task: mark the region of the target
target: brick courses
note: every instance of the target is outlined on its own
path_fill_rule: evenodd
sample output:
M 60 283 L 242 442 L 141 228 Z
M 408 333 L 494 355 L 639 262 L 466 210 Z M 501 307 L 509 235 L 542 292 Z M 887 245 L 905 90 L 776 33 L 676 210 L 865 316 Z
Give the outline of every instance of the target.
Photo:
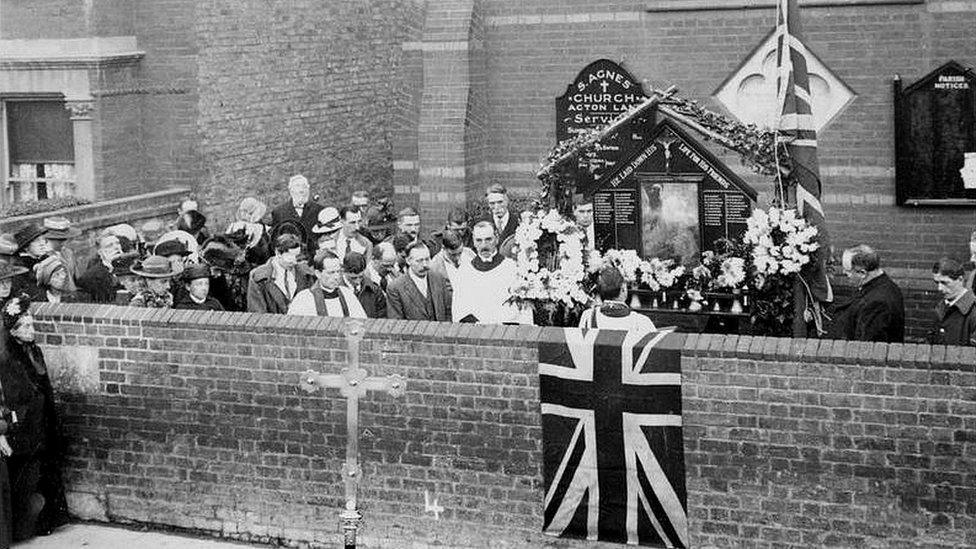
M 976 541 L 976 405 L 976 349 L 689 334 L 683 353 L 683 409 L 691 539 L 695 547 L 753 545 L 763 547 L 877 546 L 906 545 L 972 546 Z M 203 530 L 231 538 L 337 543 L 336 518 L 343 494 L 338 475 L 345 447 L 345 406 L 336 389 L 307 396 L 298 387 L 298 375 L 307 369 L 336 373 L 346 359 L 341 320 L 70 305 L 42 305 L 35 308 L 41 344 L 98 348 L 97 390 L 61 392 L 70 445 L 67 477 L 73 510 L 90 519 L 157 524 Z M 361 446 L 366 479 L 361 501 L 367 521 L 362 540 L 369 547 L 401 547 L 414 542 L 454 546 L 541 547 L 554 543 L 539 533 L 543 498 L 536 342 L 552 333 L 547 327 L 495 327 L 380 320 L 367 322 L 362 364 L 374 375 L 399 373 L 408 380 L 403 398 L 370 392 L 361 403 Z M 445 509 L 438 518 L 425 510 L 425 493 Z M 594 545 L 565 542 L 565 548 Z

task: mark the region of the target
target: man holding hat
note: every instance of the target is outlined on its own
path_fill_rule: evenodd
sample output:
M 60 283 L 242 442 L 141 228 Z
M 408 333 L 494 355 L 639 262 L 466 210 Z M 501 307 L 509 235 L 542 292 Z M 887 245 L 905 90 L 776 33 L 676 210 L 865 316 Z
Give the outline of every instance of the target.
M 179 309 L 224 311 L 223 306 L 214 298 L 209 295 L 211 270 L 207 264 L 191 264 L 183 271 L 182 280 L 186 291 L 173 308 Z
M 52 251 L 60 257 L 68 276 L 67 279 L 68 291 L 76 291 L 75 279 L 78 275 L 77 264 L 74 253 L 71 248 L 64 246 L 67 241 L 81 236 L 81 231 L 72 225 L 67 218 L 61 216 L 44 218 L 43 227 L 48 230 L 47 237 Z
M 170 279 L 178 274 L 173 270 L 171 262 L 167 258 L 157 255 L 150 255 L 145 260 L 136 262 L 131 268 L 131 272 L 143 278 L 145 282 L 146 288 L 137 292 L 128 305 L 132 306 L 152 308 L 173 308 L 173 294 L 169 291 L 170 285 Z

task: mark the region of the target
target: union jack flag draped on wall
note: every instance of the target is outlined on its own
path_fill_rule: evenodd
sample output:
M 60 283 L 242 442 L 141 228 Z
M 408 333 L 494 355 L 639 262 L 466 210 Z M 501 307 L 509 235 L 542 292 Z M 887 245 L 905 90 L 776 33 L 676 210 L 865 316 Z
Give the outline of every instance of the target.
M 816 129 L 812 114 L 807 58 L 808 52 L 802 41 L 797 0 L 779 0 L 777 30 L 777 58 L 778 64 L 777 97 L 780 107 L 779 135 L 787 139 L 786 147 L 792 160 L 798 211 L 811 225 L 817 227 L 820 248 L 801 273 L 813 298 L 819 302 L 832 301 L 832 291 L 826 274 L 825 259 L 829 252 L 829 244 L 825 217 L 821 199 L 821 182 L 818 162 Z
M 551 535 L 634 544 L 688 547 L 687 519 L 681 419 L 680 352 L 685 337 L 660 331 L 642 334 L 613 330 L 564 329 L 550 341 L 540 343 L 539 350 L 545 487 L 544 531 Z

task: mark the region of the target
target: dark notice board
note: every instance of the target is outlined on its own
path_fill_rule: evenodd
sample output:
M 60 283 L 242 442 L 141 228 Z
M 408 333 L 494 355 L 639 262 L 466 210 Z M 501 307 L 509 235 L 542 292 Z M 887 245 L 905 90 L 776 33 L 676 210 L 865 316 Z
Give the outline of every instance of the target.
M 971 69 L 950 61 L 902 91 L 901 81 L 896 77 L 894 85 L 895 106 L 896 158 L 896 192 L 897 204 L 911 206 L 976 205 L 976 189 L 966 189 L 960 172 L 964 162 L 964 152 L 976 152 L 976 76 Z
M 636 81 L 628 71 L 615 62 L 605 59 L 600 59 L 586 66 L 567 87 L 563 96 L 555 98 L 556 112 L 556 135 L 559 142 L 571 139 L 584 132 L 605 126 L 630 108 L 643 102 L 646 96 L 640 83 Z M 623 128 L 600 143 L 592 155 L 580 158 L 576 176 L 576 191 L 587 195 L 592 194 L 598 183 L 622 161 L 632 157 L 646 138 L 640 130 L 648 125 L 639 122 Z
M 600 250 L 611 248 L 637 250 L 642 256 L 673 257 L 692 261 L 691 254 L 715 248 L 715 242 L 722 238 L 741 238 L 746 230 L 746 221 L 754 206 L 757 193 L 676 123 L 665 117 L 647 135 L 644 147 L 602 179 L 594 195 L 595 245 Z

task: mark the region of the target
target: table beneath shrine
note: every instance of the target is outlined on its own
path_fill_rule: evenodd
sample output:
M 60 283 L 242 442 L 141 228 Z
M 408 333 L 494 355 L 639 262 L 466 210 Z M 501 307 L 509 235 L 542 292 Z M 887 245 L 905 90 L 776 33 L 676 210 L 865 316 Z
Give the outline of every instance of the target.
M 685 309 L 637 308 L 633 310 L 646 316 L 652 320 L 657 328 L 676 327 L 678 332 L 691 333 L 710 333 L 748 335 L 752 335 L 752 324 L 748 313 L 735 313 L 724 311 L 692 311 Z

